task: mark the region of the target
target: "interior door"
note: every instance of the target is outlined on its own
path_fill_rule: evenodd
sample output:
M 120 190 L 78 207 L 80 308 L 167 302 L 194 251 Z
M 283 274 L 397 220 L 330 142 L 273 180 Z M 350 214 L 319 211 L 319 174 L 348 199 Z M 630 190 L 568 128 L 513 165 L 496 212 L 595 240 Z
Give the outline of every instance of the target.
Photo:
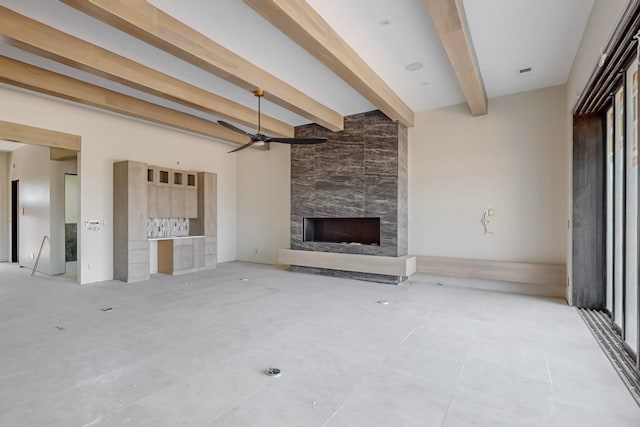
M 635 61 L 627 70 L 626 77 L 627 96 L 626 121 L 626 174 L 625 190 L 626 194 L 625 207 L 626 214 L 625 225 L 625 262 L 624 303 L 624 336 L 625 342 L 633 353 L 637 355 L 638 343 L 638 297 L 638 173 L 638 134 L 637 130 L 638 120 L 637 108 L 638 98 L 638 65 Z
M 624 334 L 623 325 L 624 320 L 623 311 L 624 269 L 624 157 L 625 154 L 624 147 L 625 138 L 624 135 L 624 88 L 621 87 L 616 93 L 614 107 L 614 117 L 615 121 L 614 132 L 614 139 L 615 143 L 614 154 L 614 247 L 613 286 L 613 322 Z

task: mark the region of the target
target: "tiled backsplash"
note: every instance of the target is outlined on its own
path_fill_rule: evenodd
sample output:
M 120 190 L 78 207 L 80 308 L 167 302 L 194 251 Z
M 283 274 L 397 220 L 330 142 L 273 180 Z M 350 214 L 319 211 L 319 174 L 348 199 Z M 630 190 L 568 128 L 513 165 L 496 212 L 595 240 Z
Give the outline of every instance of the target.
M 189 236 L 189 219 L 185 218 L 149 218 L 147 225 L 147 234 L 148 238 L 167 237 L 172 237 Z

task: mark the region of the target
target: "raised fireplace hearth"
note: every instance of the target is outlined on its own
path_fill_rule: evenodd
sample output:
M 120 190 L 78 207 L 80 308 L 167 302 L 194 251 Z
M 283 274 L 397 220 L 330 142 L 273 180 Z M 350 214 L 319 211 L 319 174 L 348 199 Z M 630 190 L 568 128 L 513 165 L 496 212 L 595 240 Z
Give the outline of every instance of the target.
M 306 242 L 321 242 L 370 245 L 376 246 L 380 245 L 380 217 L 356 218 L 321 218 L 305 217 L 303 224 L 303 240 Z

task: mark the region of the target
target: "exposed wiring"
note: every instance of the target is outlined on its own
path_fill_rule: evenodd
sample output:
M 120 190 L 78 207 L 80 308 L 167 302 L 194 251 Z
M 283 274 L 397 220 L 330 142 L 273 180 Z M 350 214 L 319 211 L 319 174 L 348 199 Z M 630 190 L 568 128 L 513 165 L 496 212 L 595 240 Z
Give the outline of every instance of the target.
M 483 227 L 483 230 L 485 235 L 489 234 L 493 234 L 493 232 L 489 231 L 488 226 L 490 222 L 489 217 L 489 209 L 484 209 L 482 213 L 482 216 L 480 221 Z

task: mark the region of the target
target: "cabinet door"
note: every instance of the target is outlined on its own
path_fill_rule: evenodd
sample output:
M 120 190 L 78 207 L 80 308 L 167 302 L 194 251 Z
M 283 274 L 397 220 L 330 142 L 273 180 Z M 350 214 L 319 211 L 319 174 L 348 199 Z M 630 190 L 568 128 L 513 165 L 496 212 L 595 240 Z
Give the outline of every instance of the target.
M 185 218 L 197 218 L 198 214 L 197 209 L 197 190 L 187 187 L 185 191 Z
M 194 265 L 194 256 L 193 239 L 188 238 L 186 239 L 177 239 L 173 240 L 174 247 L 173 252 L 174 259 L 173 260 L 174 272 L 176 272 L 193 269 Z
M 185 174 L 183 171 L 173 170 L 171 173 L 171 218 L 185 218 Z
M 156 210 L 157 218 L 171 218 L 171 202 L 172 196 L 171 191 L 171 187 L 165 186 L 156 186 Z
M 170 183 L 171 173 L 170 169 L 158 168 L 156 170 L 157 174 L 156 185 L 156 218 L 171 218 L 171 185 Z
M 205 266 L 205 243 L 204 238 L 193 238 L 193 264 L 194 268 L 201 268 Z
M 157 168 L 151 166 L 147 166 L 147 218 L 157 218 L 157 205 L 156 197 L 157 199 L 156 188 L 157 176 L 158 172 Z
M 158 218 L 157 209 L 157 186 L 149 184 L 147 187 L 147 218 Z
M 170 218 L 186 218 L 185 213 L 185 189 L 182 187 L 171 187 L 171 206 L 170 210 L 171 214 Z
M 186 218 L 197 218 L 198 214 L 198 209 L 197 202 L 198 204 L 197 181 L 197 176 L 196 172 L 185 172 L 185 187 L 186 191 L 185 196 L 185 212 Z

